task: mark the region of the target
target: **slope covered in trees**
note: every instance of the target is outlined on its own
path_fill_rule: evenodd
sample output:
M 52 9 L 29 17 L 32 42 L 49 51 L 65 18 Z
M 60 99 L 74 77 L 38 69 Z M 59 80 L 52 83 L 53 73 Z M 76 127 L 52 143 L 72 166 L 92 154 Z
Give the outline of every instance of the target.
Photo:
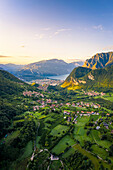
M 99 69 L 92 70 L 88 68 L 83 68 L 81 67 L 75 68 L 67 78 L 63 84 L 62 83 L 62 87 L 70 89 L 78 88 L 89 89 L 97 89 L 103 91 L 101 90 L 108 91 L 113 89 L 113 66 L 108 66 L 110 67 L 107 67 Z

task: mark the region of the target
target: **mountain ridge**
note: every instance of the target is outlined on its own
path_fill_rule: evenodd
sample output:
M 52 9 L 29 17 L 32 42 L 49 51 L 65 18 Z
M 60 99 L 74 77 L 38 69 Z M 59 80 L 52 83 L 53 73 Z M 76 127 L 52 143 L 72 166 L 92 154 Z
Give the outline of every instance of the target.
M 84 62 L 83 67 L 85 67 L 93 69 L 101 68 L 112 65 L 113 63 L 113 52 L 108 52 L 106 53 L 98 53 L 90 58 L 91 59 L 88 59 Z

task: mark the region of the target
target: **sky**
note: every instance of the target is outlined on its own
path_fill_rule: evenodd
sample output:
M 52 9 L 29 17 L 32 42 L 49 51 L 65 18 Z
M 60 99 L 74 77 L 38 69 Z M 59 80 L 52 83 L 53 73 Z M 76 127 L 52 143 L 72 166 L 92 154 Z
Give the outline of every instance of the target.
M 97 53 L 104 52 L 113 51 L 113 9 L 112 11 L 113 4 L 113 0 L 50 0 L 0 0 L 0 63 L 5 63 L 26 64 L 36 62 L 41 60 L 54 59 L 52 58 L 62 59 L 66 61 L 75 60 L 85 60 L 89 58 Z

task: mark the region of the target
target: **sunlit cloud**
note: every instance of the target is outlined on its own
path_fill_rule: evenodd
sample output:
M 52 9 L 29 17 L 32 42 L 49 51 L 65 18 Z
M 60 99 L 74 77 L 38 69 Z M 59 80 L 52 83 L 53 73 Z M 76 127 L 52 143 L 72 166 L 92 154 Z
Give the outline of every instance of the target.
M 9 58 L 13 56 L 8 56 L 0 55 L 0 58 Z
M 45 38 L 45 34 L 35 34 L 35 38 L 33 39 L 41 39 Z
M 103 26 L 101 25 L 96 25 L 92 27 L 94 28 L 93 29 L 97 30 L 101 30 L 102 31 L 103 30 Z
M 44 28 L 42 30 L 44 31 L 48 31 L 52 29 L 49 27 Z
M 27 58 L 32 58 L 32 56 L 20 56 L 18 57 Z
M 55 35 L 57 35 L 62 32 L 70 31 L 72 29 L 61 29 L 57 30 L 54 34 Z
M 24 45 L 19 46 L 22 48 L 23 48 L 26 46 Z

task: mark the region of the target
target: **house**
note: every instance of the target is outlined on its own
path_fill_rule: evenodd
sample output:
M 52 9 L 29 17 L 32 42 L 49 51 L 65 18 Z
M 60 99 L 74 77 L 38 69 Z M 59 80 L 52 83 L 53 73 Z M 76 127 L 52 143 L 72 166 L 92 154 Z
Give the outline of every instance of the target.
M 64 110 L 64 114 L 67 114 L 67 111 Z
M 68 106 L 72 105 L 70 103 L 66 103 L 67 107 Z
M 105 126 L 107 130 L 109 127 L 107 123 L 103 122 L 104 128 Z
M 72 106 L 75 107 L 75 104 L 73 102 Z
M 100 126 L 98 126 L 97 125 L 96 130 L 100 129 Z
M 71 120 L 71 117 L 68 117 L 68 122 L 72 121 Z
M 55 156 L 51 154 L 51 160 L 59 160 L 59 157 Z

